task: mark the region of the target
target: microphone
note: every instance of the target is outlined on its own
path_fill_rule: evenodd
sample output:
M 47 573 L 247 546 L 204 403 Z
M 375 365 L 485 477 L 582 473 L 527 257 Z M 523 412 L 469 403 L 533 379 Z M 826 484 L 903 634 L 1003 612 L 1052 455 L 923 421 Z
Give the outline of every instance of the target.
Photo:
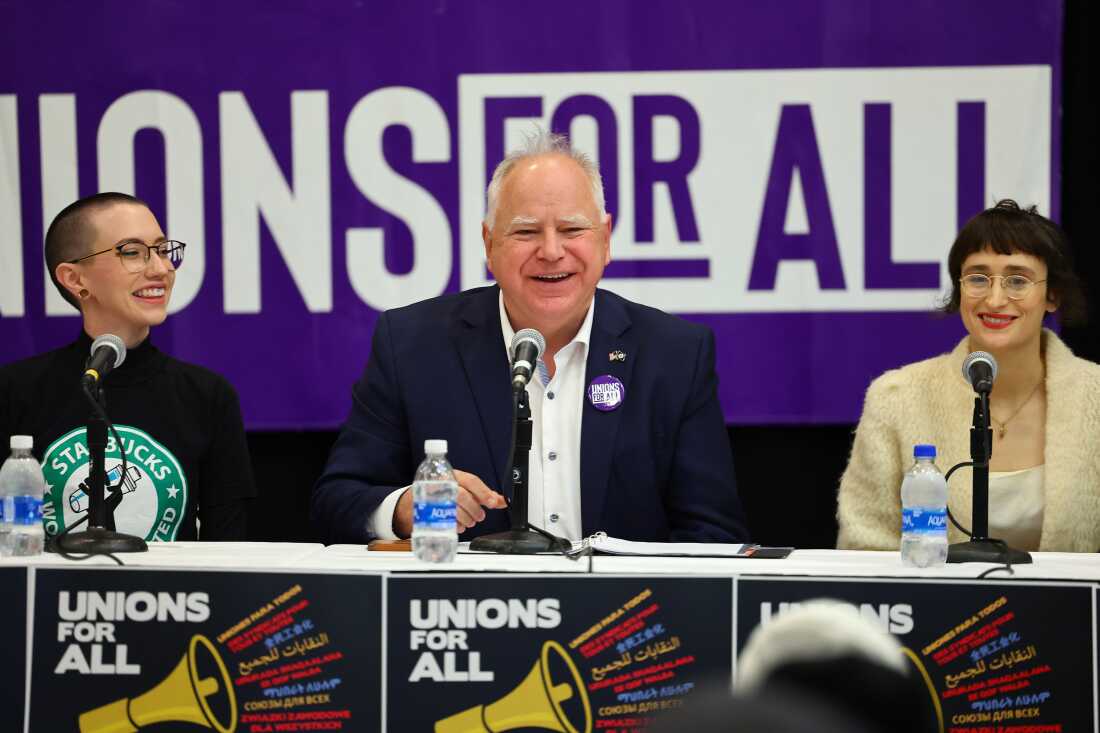
M 546 346 L 544 337 L 535 329 L 525 328 L 515 334 L 511 343 L 510 350 L 512 357 L 512 366 L 511 370 L 513 391 L 519 391 L 523 390 L 534 372 L 538 357 L 545 351 Z
M 100 382 L 115 368 L 119 366 L 124 362 L 126 355 L 126 348 L 121 338 L 112 334 L 103 334 L 94 340 L 90 350 L 91 354 L 82 378 L 89 386 Z
M 962 373 L 965 381 L 972 386 L 975 391 L 980 394 L 990 394 L 998 369 L 996 361 L 992 354 L 982 351 L 974 351 L 967 356 L 962 366 Z

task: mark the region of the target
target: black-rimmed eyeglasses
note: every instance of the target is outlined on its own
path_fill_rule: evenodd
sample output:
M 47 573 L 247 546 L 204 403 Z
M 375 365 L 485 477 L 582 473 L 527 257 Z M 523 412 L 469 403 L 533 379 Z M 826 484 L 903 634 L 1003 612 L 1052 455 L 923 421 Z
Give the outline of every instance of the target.
M 153 252 L 171 269 L 178 270 L 182 264 L 186 244 L 176 240 L 168 240 L 152 245 L 147 245 L 141 242 L 127 242 L 68 261 L 72 264 L 112 251 L 116 253 L 127 271 L 134 273 L 143 271 L 146 267 Z

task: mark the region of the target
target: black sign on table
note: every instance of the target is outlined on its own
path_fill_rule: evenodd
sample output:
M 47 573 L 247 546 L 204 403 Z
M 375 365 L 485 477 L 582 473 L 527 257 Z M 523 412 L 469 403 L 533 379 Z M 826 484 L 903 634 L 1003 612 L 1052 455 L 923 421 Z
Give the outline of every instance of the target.
M 349 612 L 355 609 L 381 609 L 381 578 L 376 576 L 121 569 L 46 569 L 36 570 L 34 644 L 31 696 L 31 730 L 78 730 L 84 733 L 129 730 L 243 731 L 372 730 L 380 725 L 381 639 L 380 612 Z
M 701 680 L 729 679 L 732 650 L 732 580 L 725 578 L 544 576 L 392 577 L 387 581 L 387 718 L 389 731 L 484 732 L 488 730 L 545 729 L 582 733 L 631 731 L 643 728 L 657 713 L 690 704 L 691 694 Z
M 1096 671 L 1093 641 L 1092 586 L 1018 581 L 1010 583 L 901 580 L 880 581 L 797 578 L 742 578 L 737 581 L 737 632 L 739 653 L 753 629 L 804 601 L 817 598 L 833 598 L 858 605 L 862 614 L 895 635 L 905 648 L 913 670 L 925 680 L 931 705 L 937 709 L 947 733 L 991 733 L 1083 731 L 1094 730 L 1094 677 Z

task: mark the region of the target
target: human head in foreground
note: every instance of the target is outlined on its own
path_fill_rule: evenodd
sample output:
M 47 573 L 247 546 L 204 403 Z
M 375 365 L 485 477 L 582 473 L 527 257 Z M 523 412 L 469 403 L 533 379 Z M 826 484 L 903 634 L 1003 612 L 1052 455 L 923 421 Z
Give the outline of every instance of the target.
M 899 642 L 877 624 L 863 617 L 855 606 L 832 600 L 814 600 L 797 606 L 754 630 L 738 658 L 734 693 L 712 689 L 691 702 L 686 712 L 668 719 L 665 730 L 679 730 L 790 733 L 844 731 L 848 733 L 934 733 L 939 727 L 930 691 L 907 659 Z

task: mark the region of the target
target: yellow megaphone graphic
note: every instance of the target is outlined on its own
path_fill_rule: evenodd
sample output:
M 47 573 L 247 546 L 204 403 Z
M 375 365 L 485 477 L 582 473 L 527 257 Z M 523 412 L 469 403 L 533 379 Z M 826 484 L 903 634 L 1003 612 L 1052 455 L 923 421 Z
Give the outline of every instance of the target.
M 133 698 L 124 698 L 86 712 L 79 716 L 80 733 L 134 733 L 144 727 L 163 722 L 182 721 L 213 729 L 221 733 L 231 733 L 236 730 L 238 719 L 237 704 L 232 682 L 226 667 L 214 645 L 204 635 L 194 635 L 190 641 L 188 650 L 171 673 L 158 684 L 143 694 Z M 218 706 L 227 722 L 221 722 L 213 709 L 209 698 L 221 691 L 226 695 L 226 702 Z M 216 670 L 219 676 L 205 676 L 206 672 Z
M 944 716 L 939 694 L 925 666 L 915 652 L 907 647 L 902 647 L 903 653 L 923 682 L 926 690 L 929 694 L 929 699 L 934 710 L 938 726 L 938 733 L 944 733 Z
M 592 725 L 591 708 L 583 680 L 566 650 L 558 642 L 548 641 L 543 644 L 540 656 L 525 679 L 509 693 L 494 703 L 476 706 L 435 722 L 435 733 L 495 733 L 521 728 L 541 728 L 566 733 L 591 733 Z M 561 704 L 573 698 L 575 693 L 578 697 L 581 710 L 573 710 L 577 713 L 583 712 L 583 724 L 574 726 Z M 570 676 L 555 685 L 553 678 L 555 661 L 563 662 Z

